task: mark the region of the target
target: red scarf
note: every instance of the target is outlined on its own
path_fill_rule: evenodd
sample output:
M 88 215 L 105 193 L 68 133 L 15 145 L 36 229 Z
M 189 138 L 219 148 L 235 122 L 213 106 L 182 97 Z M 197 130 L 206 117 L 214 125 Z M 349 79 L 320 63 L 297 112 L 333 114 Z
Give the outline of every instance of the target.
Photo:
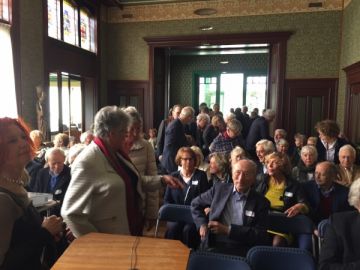
M 133 187 L 132 181 L 134 181 L 124 167 L 122 167 L 126 164 L 122 164 L 121 159 L 113 155 L 104 142 L 101 138 L 95 136 L 94 142 L 100 149 L 111 165 L 118 174 L 123 180 L 125 184 L 126 192 L 126 207 L 127 213 L 128 225 L 131 235 L 142 235 L 143 225 L 143 218 L 138 205 L 138 195 L 136 188 Z M 132 164 L 130 159 L 127 154 L 121 152 L 117 152 L 125 159 Z

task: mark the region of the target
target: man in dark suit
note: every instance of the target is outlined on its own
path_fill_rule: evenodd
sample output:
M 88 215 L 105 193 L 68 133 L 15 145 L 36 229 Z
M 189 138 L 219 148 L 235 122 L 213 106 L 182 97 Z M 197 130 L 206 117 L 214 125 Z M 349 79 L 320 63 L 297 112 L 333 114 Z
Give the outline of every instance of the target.
M 40 170 L 37 175 L 34 186 L 32 190 L 33 192 L 49 193 L 53 194 L 53 199 L 60 202 L 56 207 L 52 208 L 50 212 L 55 215 L 60 216 L 60 209 L 71 178 L 70 168 L 64 164 L 65 160 L 65 155 L 63 151 L 59 148 L 52 148 L 46 151 L 45 159 L 48 166 Z
M 194 114 L 194 110 L 191 106 L 187 106 L 182 109 L 179 117 L 171 122 L 167 127 L 165 133 L 164 147 L 162 157 L 160 162 L 162 167 L 165 172 L 169 174 L 175 171 L 177 171 L 178 167 L 175 162 L 175 158 L 178 150 L 182 147 L 188 145 L 188 141 L 185 134 L 184 126 L 192 121 Z
M 275 114 L 274 110 L 269 109 L 264 112 L 263 116 L 260 117 L 253 121 L 253 123 L 251 124 L 249 132 L 247 136 L 246 143 L 246 149 L 250 154 L 253 158 L 256 158 L 255 147 L 256 143 L 262 139 L 272 140 L 270 139 L 272 139 L 269 132 L 269 123 L 272 122 L 275 118 Z
M 201 238 L 204 242 L 204 248 L 217 252 L 244 256 L 252 246 L 265 244 L 269 243 L 267 231 L 268 215 L 270 204 L 266 198 L 250 188 L 255 183 L 256 171 L 256 164 L 250 160 L 240 160 L 233 166 L 232 173 L 233 183 L 222 183 L 216 184 L 208 191 L 202 194 L 193 200 L 191 206 L 192 215 L 199 232 Z M 209 212 L 209 217 L 207 217 L 204 210 L 209 207 L 206 212 Z
M 326 161 L 317 164 L 315 171 L 315 181 L 309 181 L 304 184 L 304 191 L 310 206 L 310 216 L 316 225 L 322 220 L 326 219 L 332 214 L 336 212 L 341 212 L 345 211 L 352 210 L 348 202 L 348 188 L 339 184 L 335 182 L 337 178 L 337 170 L 335 165 L 332 162 Z

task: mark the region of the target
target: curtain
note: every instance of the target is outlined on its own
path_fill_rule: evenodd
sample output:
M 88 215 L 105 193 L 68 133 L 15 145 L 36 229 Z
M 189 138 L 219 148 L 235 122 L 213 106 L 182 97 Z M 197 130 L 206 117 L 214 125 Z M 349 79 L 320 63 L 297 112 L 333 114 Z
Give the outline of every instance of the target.
M 13 58 L 10 31 L 10 25 L 0 23 L 0 86 L 0 117 L 5 117 L 5 116 L 14 118 L 18 117 L 16 98 Z

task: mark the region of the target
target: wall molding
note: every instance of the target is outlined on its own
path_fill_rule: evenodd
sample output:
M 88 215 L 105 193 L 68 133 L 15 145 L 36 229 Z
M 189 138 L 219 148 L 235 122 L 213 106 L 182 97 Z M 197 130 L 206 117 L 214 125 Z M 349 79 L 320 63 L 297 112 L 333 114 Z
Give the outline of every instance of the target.
M 197 1 L 178 3 L 130 6 L 125 6 L 121 9 L 117 7 L 112 7 L 107 9 L 107 23 L 124 23 L 135 22 L 156 21 L 183 20 L 213 18 L 265 15 L 313 12 L 336 11 L 342 10 L 343 0 L 329 0 L 323 1 L 323 7 L 319 8 L 308 8 L 309 1 L 319 2 L 316 0 L 295 0 L 297 1 L 271 0 L 211 0 L 209 1 Z M 194 10 L 201 8 L 213 8 L 217 10 L 216 14 L 208 16 L 199 16 L 194 14 Z M 345 0 L 344 6 L 347 6 L 352 0 Z

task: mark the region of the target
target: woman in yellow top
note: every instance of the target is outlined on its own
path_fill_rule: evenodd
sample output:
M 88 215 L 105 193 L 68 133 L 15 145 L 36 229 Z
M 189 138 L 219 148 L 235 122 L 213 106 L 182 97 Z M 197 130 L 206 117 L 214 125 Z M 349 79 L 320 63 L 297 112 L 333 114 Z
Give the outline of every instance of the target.
M 281 153 L 275 152 L 266 156 L 265 161 L 268 173 L 265 177 L 263 181 L 257 183 L 256 188 L 257 191 L 265 196 L 270 202 L 272 210 L 285 213 L 289 217 L 293 217 L 300 213 L 307 213 L 308 211 L 303 190 L 300 184 L 291 178 L 291 165 L 287 156 Z M 273 246 L 281 246 L 288 245 L 290 238 L 284 234 L 276 233 L 273 238 Z

